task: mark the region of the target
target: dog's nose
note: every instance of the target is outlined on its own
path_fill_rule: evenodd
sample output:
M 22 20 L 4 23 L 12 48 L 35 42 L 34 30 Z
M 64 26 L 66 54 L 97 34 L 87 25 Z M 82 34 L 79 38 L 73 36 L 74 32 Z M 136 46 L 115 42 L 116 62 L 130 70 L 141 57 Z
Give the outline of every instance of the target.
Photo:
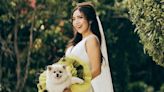
M 55 75 L 58 77 L 59 77 L 59 74 Z

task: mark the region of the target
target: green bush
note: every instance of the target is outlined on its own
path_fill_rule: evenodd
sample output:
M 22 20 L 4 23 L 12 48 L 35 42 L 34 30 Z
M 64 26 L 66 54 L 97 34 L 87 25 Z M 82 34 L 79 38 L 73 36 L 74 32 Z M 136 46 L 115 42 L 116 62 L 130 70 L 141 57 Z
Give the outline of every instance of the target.
M 143 44 L 144 48 L 144 52 L 150 54 L 148 55 L 153 57 L 151 58 L 158 64 L 164 67 L 164 11 L 164 5 L 163 7 L 164 0 L 129 0 L 128 3 L 128 7 L 131 21 L 135 24 L 136 27 L 135 30 L 136 31 L 140 38 L 140 42 Z
M 136 82 L 130 83 L 128 88 L 128 92 L 154 92 L 154 88 L 150 86 L 149 86 L 145 83 L 141 81 Z
M 160 92 L 164 92 L 164 84 L 162 84 L 160 88 Z

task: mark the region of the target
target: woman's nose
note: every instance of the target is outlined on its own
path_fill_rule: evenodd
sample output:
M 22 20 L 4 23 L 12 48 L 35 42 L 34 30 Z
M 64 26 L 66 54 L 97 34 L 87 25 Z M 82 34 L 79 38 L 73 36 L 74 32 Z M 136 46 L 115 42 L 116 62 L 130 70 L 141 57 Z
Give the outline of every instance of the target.
M 80 24 L 80 21 L 78 20 L 76 20 L 74 21 L 76 25 Z
M 76 20 L 75 25 L 78 25 L 80 23 L 77 21 Z

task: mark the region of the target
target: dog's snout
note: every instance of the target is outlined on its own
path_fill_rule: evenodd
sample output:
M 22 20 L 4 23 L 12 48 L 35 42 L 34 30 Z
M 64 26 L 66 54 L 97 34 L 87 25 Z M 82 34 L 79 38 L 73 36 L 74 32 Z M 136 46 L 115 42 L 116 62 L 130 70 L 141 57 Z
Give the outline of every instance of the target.
M 59 74 L 55 75 L 58 77 L 59 77 Z

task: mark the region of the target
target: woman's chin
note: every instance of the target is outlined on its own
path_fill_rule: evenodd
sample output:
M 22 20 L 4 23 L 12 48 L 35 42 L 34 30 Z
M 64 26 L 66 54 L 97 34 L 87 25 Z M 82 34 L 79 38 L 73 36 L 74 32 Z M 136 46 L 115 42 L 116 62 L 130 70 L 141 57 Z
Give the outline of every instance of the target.
M 78 31 L 78 33 L 82 34 L 83 32 L 82 31 Z

